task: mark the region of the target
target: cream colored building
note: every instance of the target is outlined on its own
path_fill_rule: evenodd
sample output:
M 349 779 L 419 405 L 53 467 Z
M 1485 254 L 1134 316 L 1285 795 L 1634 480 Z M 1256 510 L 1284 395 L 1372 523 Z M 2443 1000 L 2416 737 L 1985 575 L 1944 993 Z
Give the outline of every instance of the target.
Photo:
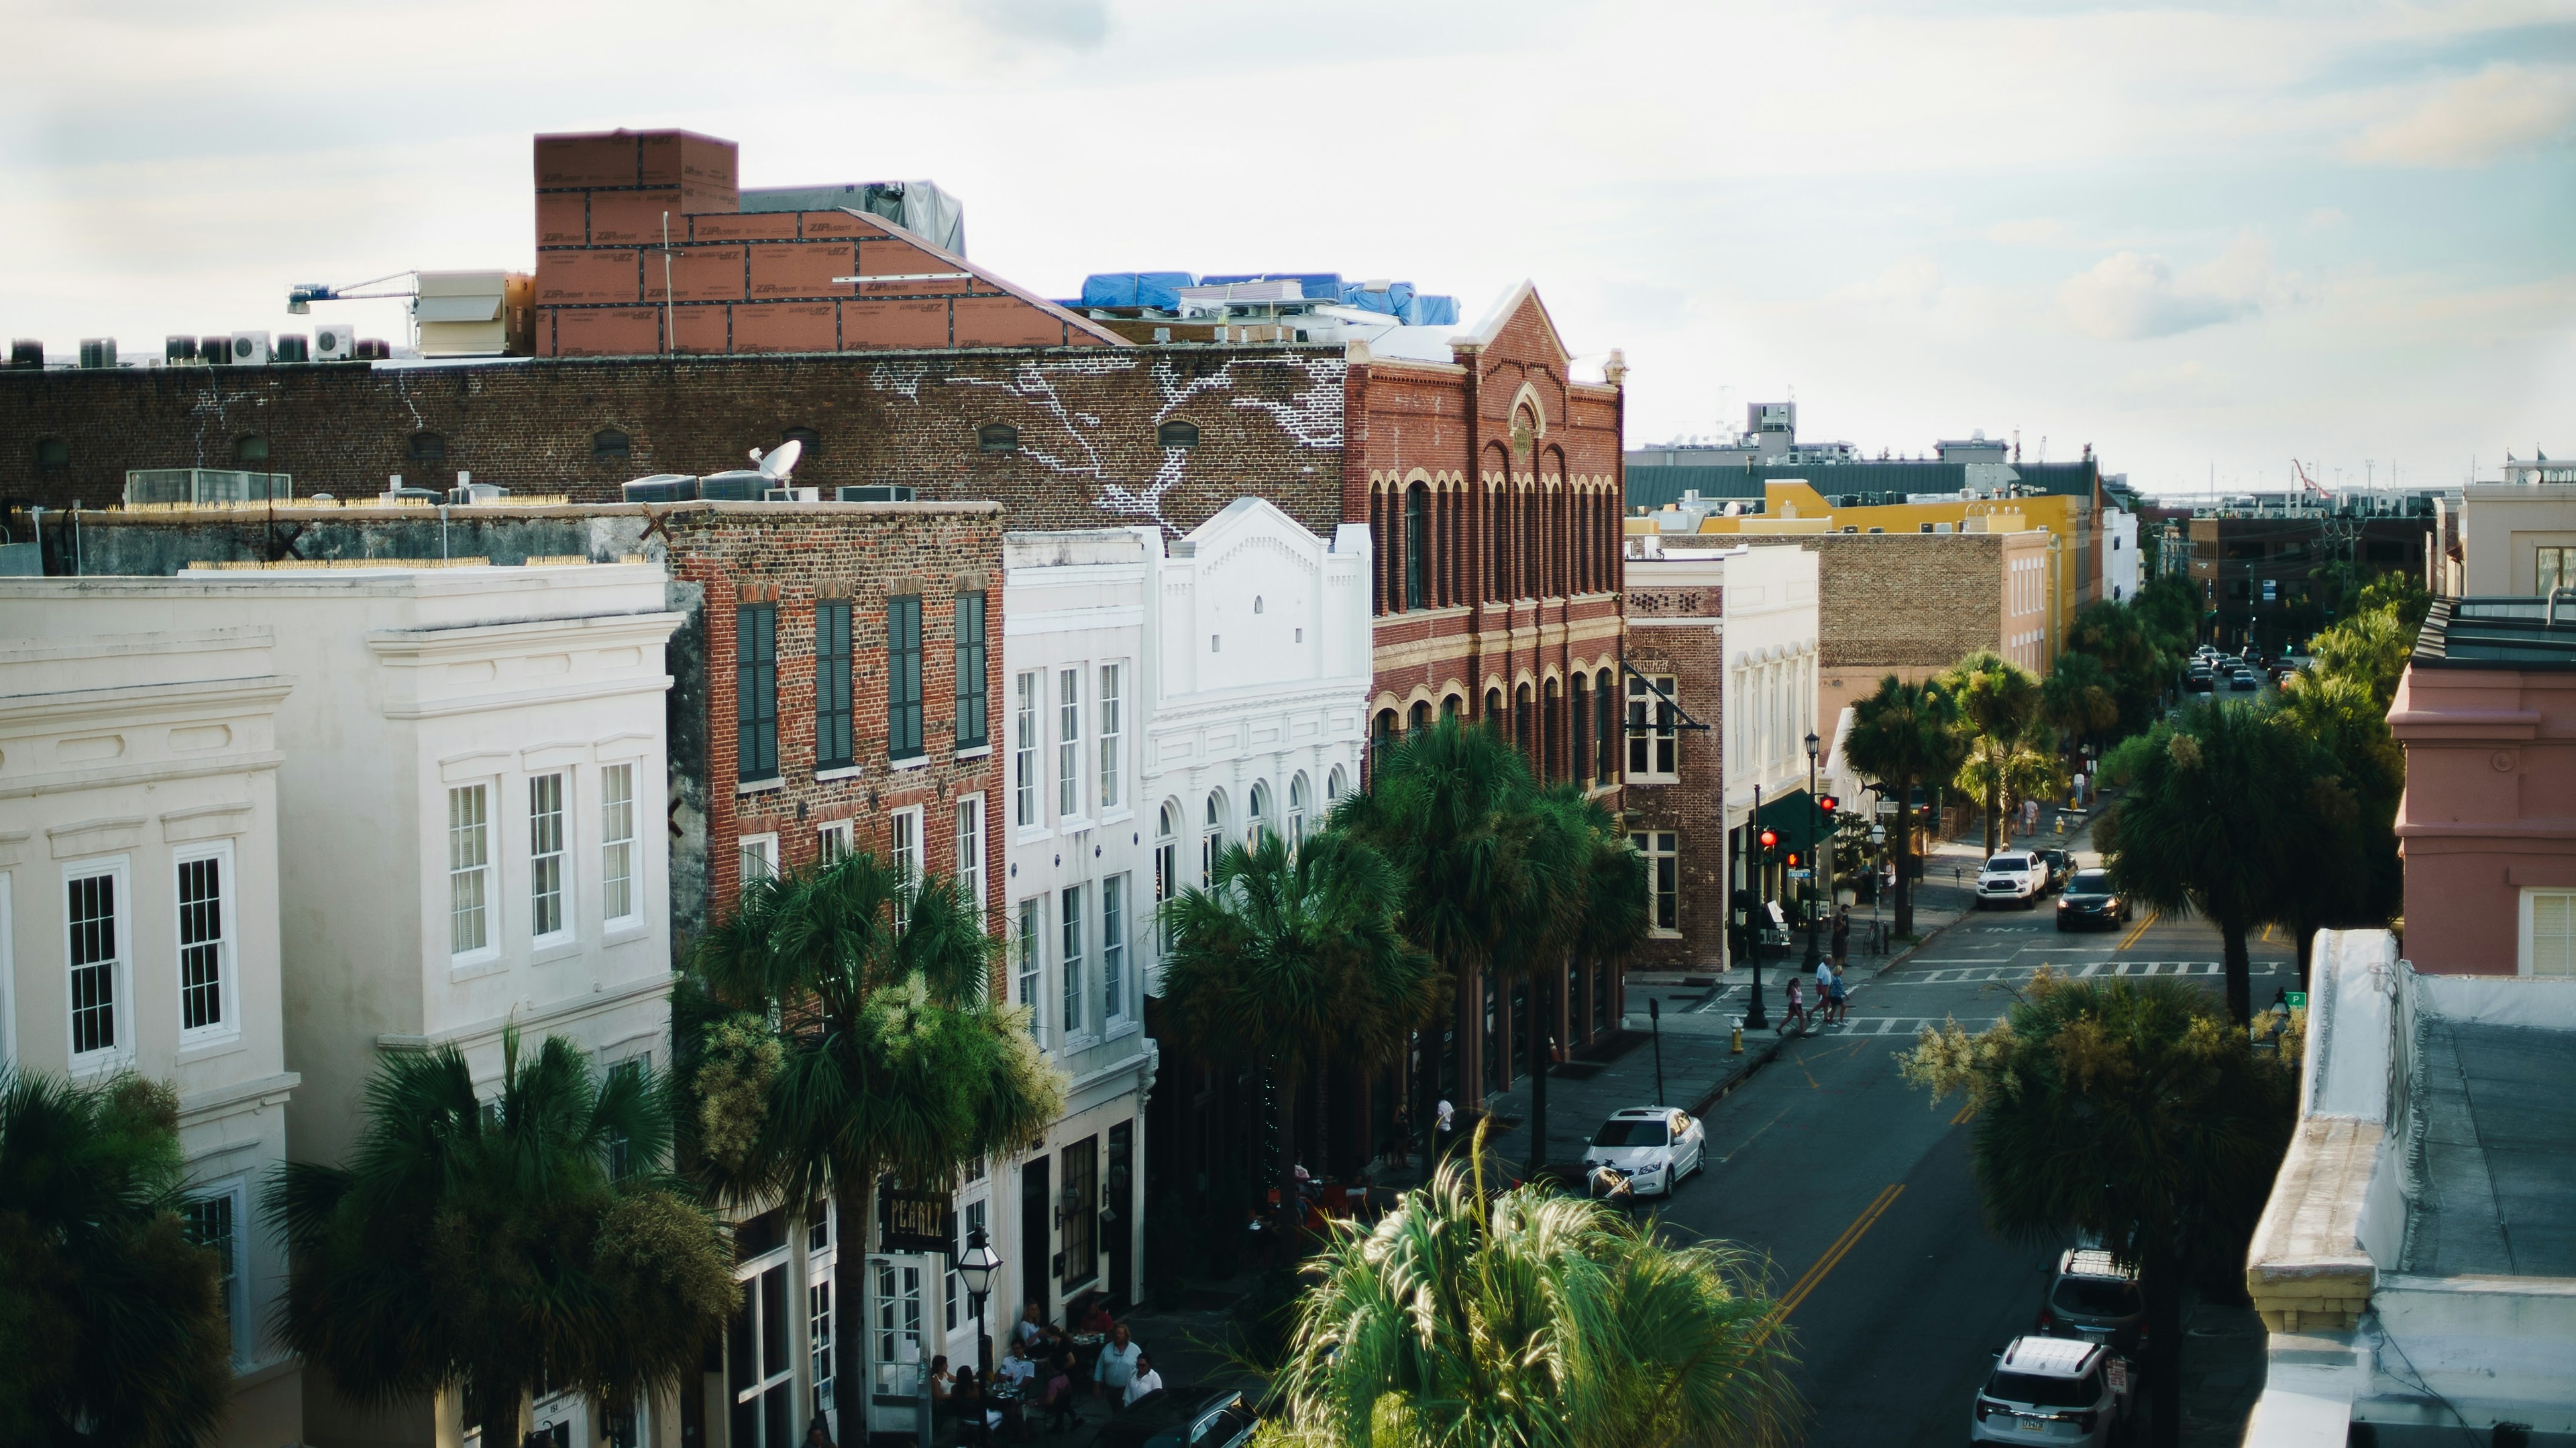
M 2475 483 L 2461 489 L 2461 557 L 2454 592 L 2465 597 L 2544 595 L 2547 583 L 2576 588 L 2576 482 Z
M 290 692 L 270 630 L 254 626 L 23 638 L 33 622 L 25 608 L 0 606 L 0 1060 L 20 1071 L 87 1081 L 130 1070 L 177 1089 L 192 1233 L 219 1253 L 234 1346 L 235 1396 L 215 1441 L 250 1448 L 294 1443 L 302 1434 L 300 1370 L 266 1326 L 285 1283 L 284 1258 L 258 1208 L 261 1186 L 288 1153 L 287 1108 L 299 1080 L 287 1067 L 280 1008 L 278 710 Z
M 356 1142 L 365 1083 L 386 1053 L 455 1045 L 497 1090 L 504 1029 L 574 1038 L 604 1066 L 632 1058 L 667 1065 L 670 985 L 663 648 L 677 623 L 660 566 L 191 570 L 172 577 L 0 579 L 0 634 L 37 634 L 59 648 L 101 633 L 196 639 L 207 630 L 265 630 L 295 683 L 275 704 L 274 740 L 260 767 L 274 770 L 284 1061 L 304 1082 L 285 1111 L 288 1154 L 301 1161 L 341 1162 Z M 430 1443 L 432 1405 L 374 1413 L 354 1409 L 314 1373 L 305 1375 L 304 1434 L 315 1444 Z M 150 864 L 142 842 L 172 808 L 158 802 L 98 814 L 132 822 L 79 847 L 87 854 L 130 853 L 138 899 Z M 566 1424 L 575 1443 L 600 1442 L 600 1426 L 577 1397 L 541 1401 L 538 1420 Z M 677 1422 L 645 1424 L 652 1437 L 677 1443 Z

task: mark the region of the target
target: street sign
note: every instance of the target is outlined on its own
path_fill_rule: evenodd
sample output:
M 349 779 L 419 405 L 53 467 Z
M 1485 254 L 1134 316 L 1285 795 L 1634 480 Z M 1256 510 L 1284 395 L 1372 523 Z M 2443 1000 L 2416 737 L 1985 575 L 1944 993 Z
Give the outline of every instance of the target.
M 2307 992 L 2301 991 L 2285 992 L 2286 1005 L 2289 1009 L 2298 1010 L 2303 1010 L 2307 1008 L 2308 998 Z
M 890 1253 L 950 1253 L 954 1246 L 950 1197 L 946 1194 L 887 1189 L 881 1192 L 879 1217 L 881 1229 L 879 1250 Z
M 1812 878 L 1812 871 L 1804 867 L 1788 870 L 1788 877 L 1793 880 L 1807 880 Z
M 1880 799 L 1873 802 L 1873 813 L 1882 816 L 1892 816 L 1899 813 L 1899 807 L 1898 802 L 1892 799 Z

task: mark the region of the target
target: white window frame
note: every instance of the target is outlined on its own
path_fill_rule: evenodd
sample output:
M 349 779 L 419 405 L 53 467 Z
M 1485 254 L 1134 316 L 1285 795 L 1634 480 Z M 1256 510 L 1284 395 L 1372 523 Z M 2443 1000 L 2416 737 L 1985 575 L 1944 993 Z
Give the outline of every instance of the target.
M 831 1209 L 828 1205 L 807 1223 L 806 1345 L 816 1411 L 836 1410 L 837 1403 L 833 1337 L 842 1320 L 833 1298 L 838 1245 L 834 1235 Z
M 1124 743 L 1124 671 L 1122 662 L 1106 662 L 1098 667 L 1098 699 L 1097 704 L 1099 747 L 1098 792 L 1100 813 L 1105 818 L 1122 806 L 1124 776 L 1121 753 Z
M 191 1189 L 186 1194 L 187 1205 L 224 1200 L 230 1208 L 229 1280 L 222 1285 L 231 1340 L 231 1361 L 237 1371 L 254 1360 L 255 1329 L 251 1319 L 248 1294 L 249 1198 L 246 1178 L 237 1176 Z
M 121 855 L 66 862 L 60 878 L 64 928 L 65 1038 L 72 1074 L 79 1075 L 116 1068 L 134 1058 L 132 994 L 134 910 L 131 885 L 131 856 Z M 115 932 L 115 949 L 105 961 L 108 990 L 107 1044 L 87 1051 L 77 1049 L 71 976 L 74 956 L 69 895 L 74 882 L 101 877 L 111 880 L 113 895 L 108 919 Z
M 1047 894 L 1042 893 L 1021 899 L 1015 906 L 1011 942 L 1016 992 L 1013 1004 L 1028 1010 L 1028 1028 L 1033 1039 L 1043 1045 L 1049 1037 L 1046 1031 L 1045 952 L 1047 932 Z
M 1292 848 L 1302 846 L 1306 837 L 1308 820 L 1312 807 L 1311 784 L 1307 773 L 1301 769 L 1292 775 L 1288 789 L 1287 839 Z
M 229 839 L 175 850 L 172 867 L 172 945 L 181 1045 L 185 1047 L 238 1038 L 241 1028 L 238 1000 L 238 916 L 234 850 Z M 186 931 L 185 905 L 181 883 L 188 865 L 212 861 L 217 871 L 215 956 L 217 1021 L 194 1028 L 187 1026 Z
M 1082 793 L 1082 682 L 1084 671 L 1079 665 L 1057 669 L 1056 727 L 1057 731 L 1057 812 L 1061 822 L 1086 818 Z
M 618 929 L 640 925 L 644 919 L 637 781 L 640 773 L 632 761 L 605 764 L 600 770 L 601 878 L 600 897 L 604 929 Z M 615 913 L 613 890 L 623 890 L 625 911 Z M 623 779 L 623 800 L 612 790 L 612 784 Z
M 828 865 L 855 852 L 855 822 L 849 818 L 822 822 L 816 829 L 817 865 Z
M 2570 947 L 2567 970 L 2542 970 L 2543 961 L 2539 958 L 2538 905 L 2541 899 L 2566 900 L 2571 914 L 2571 930 L 2576 930 L 2576 888 L 2526 887 L 2520 891 L 2517 906 L 2517 973 L 2524 976 L 2541 976 L 2545 978 L 2566 978 L 2576 975 L 2576 947 Z
M 1326 790 L 1325 806 L 1328 811 L 1342 796 L 1348 789 L 1348 778 L 1344 767 L 1336 763 L 1329 772 Z
M 954 874 L 959 892 L 969 905 L 980 930 L 986 923 L 986 853 L 989 846 L 984 794 L 960 795 L 956 807 L 956 866 Z
M 16 1065 L 19 1053 L 16 1030 L 14 935 L 14 872 L 0 870 L 0 1065 Z
M 572 822 L 576 814 L 571 770 L 543 771 L 526 776 L 527 825 L 531 946 L 540 949 L 567 944 L 578 938 L 578 927 L 573 906 L 578 897 L 573 875 Z M 544 850 L 538 794 L 548 780 L 554 781 L 557 794 L 552 812 L 555 833 L 551 851 Z M 549 892 L 553 897 L 557 928 L 541 932 L 537 927 L 544 918 L 543 904 Z M 550 893 L 543 885 L 543 866 L 551 862 L 555 875 Z
M 1016 828 L 1025 832 L 1041 828 L 1045 823 L 1039 804 L 1041 784 L 1037 737 L 1039 711 L 1041 707 L 1040 671 L 1021 671 L 1014 676 L 1013 719 L 1013 784 Z
M 1683 933 L 1679 926 L 1679 906 L 1682 890 L 1679 878 L 1679 833 L 1671 830 L 1641 830 L 1631 832 L 1628 839 L 1646 863 L 1647 916 L 1649 938 L 1678 939 Z M 1672 860 L 1675 876 L 1672 897 L 1674 908 L 1674 926 L 1668 927 L 1658 924 L 1658 906 L 1664 894 L 1658 888 L 1659 862 Z
M 464 966 L 490 960 L 500 955 L 500 899 L 493 845 L 496 823 L 492 804 L 498 792 L 496 777 L 449 783 L 443 790 L 448 889 L 446 916 L 449 926 L 451 966 Z M 480 799 L 480 819 L 472 826 L 481 858 L 471 866 L 459 864 L 460 828 L 457 822 L 459 798 L 470 794 Z M 470 879 L 478 896 L 480 942 L 461 945 L 457 935 L 461 893 Z
M 780 871 L 780 836 L 773 832 L 737 836 L 737 850 L 739 885 L 746 888 L 757 879 L 775 877 Z M 756 860 L 760 866 L 757 874 L 751 866 Z
M 1130 1019 L 1132 994 L 1126 936 L 1132 907 L 1131 877 L 1126 872 L 1105 877 L 1100 883 L 1097 915 L 1100 946 L 1102 1003 L 1101 1018 L 1104 1032 L 1125 1024 Z
M 1227 814 L 1223 792 L 1219 790 L 1210 793 L 1201 811 L 1201 857 L 1200 886 L 1205 889 L 1212 882 L 1213 868 L 1226 843 Z
M 889 830 L 889 860 L 908 898 L 919 889 L 926 877 L 927 869 L 924 810 L 920 805 L 890 810 L 887 815 Z
M 1247 792 L 1247 812 L 1244 834 L 1244 843 L 1247 848 L 1257 847 L 1264 836 L 1272 832 L 1269 816 L 1270 791 L 1266 780 L 1255 780 Z
M 1067 1041 L 1086 1035 L 1085 964 L 1088 954 L 1084 930 L 1086 924 L 1082 883 L 1074 883 L 1057 891 L 1058 960 L 1060 971 L 1062 1032 Z
M 1664 675 L 1628 676 L 1628 709 L 1625 714 L 1627 779 L 1634 781 L 1671 781 L 1677 778 L 1679 757 L 1677 678 Z M 1641 758 L 1647 768 L 1636 768 Z
M 1178 871 L 1179 820 L 1184 816 L 1179 799 L 1169 799 L 1158 809 L 1158 837 L 1154 852 L 1155 910 L 1159 925 L 1157 936 L 1160 950 L 1168 951 L 1171 945 L 1171 926 L 1165 912 L 1167 907 L 1183 888 Z

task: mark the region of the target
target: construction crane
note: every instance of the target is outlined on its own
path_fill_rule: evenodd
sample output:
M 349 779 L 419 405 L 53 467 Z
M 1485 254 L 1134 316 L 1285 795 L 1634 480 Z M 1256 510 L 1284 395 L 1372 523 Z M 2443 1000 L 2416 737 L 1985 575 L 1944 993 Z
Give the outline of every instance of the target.
M 2321 497 L 2330 497 L 2329 490 L 2315 482 L 2307 473 L 2303 464 L 2298 460 L 2292 457 L 2294 471 L 2302 485 L 2309 491 Z
M 294 284 L 289 287 L 287 309 L 290 314 L 308 314 L 313 301 L 332 301 L 411 298 L 418 295 L 417 272 L 405 271 L 353 284 L 334 286 L 323 284 Z M 398 281 L 408 283 L 400 289 L 377 291 L 367 289 Z

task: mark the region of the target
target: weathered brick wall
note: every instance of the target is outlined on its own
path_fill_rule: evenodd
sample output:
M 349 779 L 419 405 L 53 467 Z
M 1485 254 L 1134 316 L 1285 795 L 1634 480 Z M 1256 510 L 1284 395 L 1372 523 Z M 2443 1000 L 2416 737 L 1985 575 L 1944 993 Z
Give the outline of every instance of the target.
M 1725 535 L 1727 545 L 1796 546 L 1819 554 L 1819 648 L 1823 666 L 1862 669 L 1899 666 L 1944 667 L 1976 648 L 1996 648 L 2003 631 L 2003 560 L 2007 534 L 1837 533 L 1817 535 Z
M 1713 972 L 1725 966 L 1726 854 L 1722 785 L 1724 642 L 1713 622 L 1723 617 L 1723 587 L 1716 584 L 1639 583 L 1633 579 L 1626 594 L 1628 657 L 1640 674 L 1672 676 L 1675 697 L 1685 714 L 1707 730 L 1677 730 L 1678 766 L 1674 780 L 1644 784 L 1631 780 L 1623 789 L 1632 835 L 1670 833 L 1678 836 L 1678 936 L 1653 935 L 1630 956 L 1632 968 Z
M 614 502 L 624 480 L 660 471 L 698 474 L 748 466 L 747 449 L 774 447 L 790 427 L 818 432 L 793 480 L 800 486 L 910 484 L 920 500 L 996 500 L 1009 507 L 1013 529 L 1069 528 L 1152 521 L 1186 532 L 1241 495 L 1262 495 L 1320 534 L 1342 521 L 1343 360 L 1339 348 L 1267 346 L 1145 349 L 1016 348 L 984 351 L 701 358 L 532 359 L 498 363 L 386 367 L 325 363 L 236 368 L 0 371 L 0 503 L 107 506 L 122 498 L 127 468 L 231 467 L 241 438 L 264 439 L 268 469 L 293 475 L 297 492 L 373 497 L 394 473 L 416 486 L 451 487 L 459 470 L 521 492 Z M 983 452 L 976 430 L 991 422 L 1018 428 L 1016 452 Z M 1162 448 L 1157 428 L 1168 420 L 1197 425 L 1196 448 Z M 66 465 L 40 472 L 37 445 L 48 438 L 68 444 Z M 614 430 L 628 439 L 625 455 L 594 457 L 594 435 Z

